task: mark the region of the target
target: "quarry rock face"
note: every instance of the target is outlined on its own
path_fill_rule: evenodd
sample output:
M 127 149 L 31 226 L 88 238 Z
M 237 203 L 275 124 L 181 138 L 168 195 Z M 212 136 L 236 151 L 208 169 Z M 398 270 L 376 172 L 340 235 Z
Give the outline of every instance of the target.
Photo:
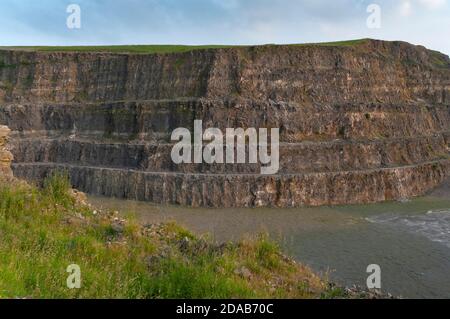
M 13 158 L 12 154 L 11 154 L 7 148 L 6 143 L 7 145 L 7 139 L 10 132 L 9 128 L 5 126 L 0 126 L 0 181 L 6 181 L 10 180 L 13 176 L 12 170 L 11 169 L 11 165 Z
M 264 46 L 197 50 L 183 53 L 161 54 L 129 54 L 11 51 L 0 51 L 0 123 L 12 129 L 9 147 L 14 156 L 13 170 L 17 177 L 40 181 L 53 170 L 62 169 L 69 172 L 73 186 L 88 193 L 167 204 L 218 207 L 250 207 L 261 206 L 288 207 L 375 202 L 407 198 L 424 194 L 440 184 L 450 175 L 450 59 L 445 55 L 406 43 L 367 40 L 348 45 Z M 173 144 L 170 140 L 171 132 L 178 127 L 192 128 L 194 120 L 202 120 L 205 128 L 280 128 L 280 171 L 274 175 L 260 175 L 260 164 L 174 164 L 170 156 Z

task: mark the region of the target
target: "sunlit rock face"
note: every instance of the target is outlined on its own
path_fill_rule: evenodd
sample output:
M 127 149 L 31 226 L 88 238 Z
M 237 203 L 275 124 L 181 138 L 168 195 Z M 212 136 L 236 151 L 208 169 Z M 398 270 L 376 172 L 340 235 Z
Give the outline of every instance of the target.
M 4 182 L 12 179 L 13 176 L 11 168 L 11 164 L 13 159 L 12 155 L 7 148 L 7 139 L 10 132 L 9 128 L 5 126 L 0 126 L 0 182 Z
M 9 147 L 15 158 L 13 169 L 17 176 L 30 180 L 41 180 L 53 170 L 63 169 L 69 172 L 74 186 L 88 193 L 167 204 L 218 207 L 249 207 L 262 206 L 287 207 L 376 202 L 417 196 L 430 191 L 450 175 L 450 62 L 448 56 L 405 43 L 368 40 L 353 44 L 338 46 L 272 46 L 198 50 L 184 53 L 143 55 L 139 54 L 64 53 L 0 51 L 0 123 L 12 129 Z M 260 164 L 173 164 L 170 155 L 173 145 L 169 135 L 178 127 L 192 128 L 194 120 L 202 120 L 205 128 L 280 128 L 280 171 L 274 175 L 260 175 Z

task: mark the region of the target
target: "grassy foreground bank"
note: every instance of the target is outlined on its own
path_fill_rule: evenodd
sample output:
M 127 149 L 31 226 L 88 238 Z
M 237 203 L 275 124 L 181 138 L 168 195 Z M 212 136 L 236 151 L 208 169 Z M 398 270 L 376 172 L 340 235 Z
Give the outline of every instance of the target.
M 113 213 L 98 212 L 85 203 L 83 195 L 71 190 L 66 176 L 57 174 L 45 181 L 43 189 L 18 182 L 8 184 L 0 183 L 0 297 L 5 298 L 268 298 L 314 298 L 338 296 L 342 291 L 328 288 L 328 284 L 307 268 L 283 256 L 276 245 L 263 236 L 256 240 L 249 240 L 236 244 L 229 243 L 218 245 L 204 238 L 198 238 L 175 224 L 152 225 L 142 226 L 130 220 L 124 220 Z M 68 289 L 66 282 L 69 273 L 65 271 L 70 264 L 79 264 L 81 271 L 81 289 Z

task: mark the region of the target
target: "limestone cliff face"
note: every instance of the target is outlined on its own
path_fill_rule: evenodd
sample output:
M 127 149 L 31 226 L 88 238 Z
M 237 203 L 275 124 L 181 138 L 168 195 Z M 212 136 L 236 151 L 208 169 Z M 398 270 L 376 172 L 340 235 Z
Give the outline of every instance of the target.
M 14 170 L 16 175 L 29 179 L 41 179 L 53 169 L 68 169 L 74 186 L 91 193 L 165 203 L 199 206 L 229 207 L 266 206 L 288 207 L 292 206 L 376 202 L 420 195 L 438 185 L 450 172 L 450 59 L 445 55 L 405 43 L 367 40 L 350 46 L 277 46 L 200 50 L 185 53 L 144 55 L 93 53 L 60 53 L 0 51 L 0 124 L 8 125 L 13 131 L 10 146 L 15 158 Z M 203 120 L 204 127 L 233 127 L 280 128 L 280 172 L 274 176 L 261 176 L 259 165 L 175 165 L 170 158 L 170 134 L 177 127 L 192 127 L 194 119 Z
M 5 126 L 0 126 L 0 181 L 10 180 L 11 179 L 13 175 L 12 174 L 11 165 L 13 158 L 12 154 L 6 149 L 7 138 L 10 132 L 9 128 Z
M 103 53 L 57 53 L 2 51 L 0 55 L 2 61 L 1 95 L 5 101 L 25 103 L 56 102 L 54 103 L 154 100 L 189 98 L 201 98 L 225 100 L 236 97 L 258 101 L 290 102 L 311 105 L 375 103 L 394 103 L 421 100 L 432 103 L 444 103 L 449 101 L 448 67 L 450 62 L 445 55 L 401 42 L 366 41 L 359 44 L 344 46 L 268 46 L 244 48 L 199 50 L 186 53 L 158 55 L 107 54 Z

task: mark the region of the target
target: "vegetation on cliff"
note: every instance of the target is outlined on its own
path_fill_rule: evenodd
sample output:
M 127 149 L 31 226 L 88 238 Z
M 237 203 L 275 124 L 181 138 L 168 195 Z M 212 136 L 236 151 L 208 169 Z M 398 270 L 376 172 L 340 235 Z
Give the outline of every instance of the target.
M 334 296 L 339 290 L 330 291 L 327 284 L 310 270 L 283 256 L 276 245 L 263 236 L 259 239 L 218 245 L 205 238 L 199 238 L 174 224 L 140 226 L 131 220 L 123 220 L 116 214 L 96 211 L 85 202 L 83 195 L 70 189 L 67 178 L 60 174 L 55 174 L 46 181 L 42 189 L 18 182 L 0 185 L 0 297 L 7 298 L 215 298 L 263 298 L 267 297 L 286 298 L 313 298 Z M 66 270 L 70 264 L 79 264 L 81 271 L 81 289 L 67 289 L 66 280 L 69 275 Z
M 217 49 L 247 47 L 250 46 L 228 45 L 114 45 L 110 46 L 44 46 L 12 47 L 3 47 L 9 49 L 26 50 L 46 52 L 95 52 L 118 53 L 154 54 L 178 53 L 194 51 L 195 50 Z M 315 43 L 291 44 L 288 46 L 335 46 L 337 47 L 355 45 L 365 43 L 369 39 L 356 39 L 358 40 L 340 41 L 335 42 Z M 268 44 L 264 46 L 277 46 L 274 44 Z M 0 69 L 2 66 L 0 63 Z

